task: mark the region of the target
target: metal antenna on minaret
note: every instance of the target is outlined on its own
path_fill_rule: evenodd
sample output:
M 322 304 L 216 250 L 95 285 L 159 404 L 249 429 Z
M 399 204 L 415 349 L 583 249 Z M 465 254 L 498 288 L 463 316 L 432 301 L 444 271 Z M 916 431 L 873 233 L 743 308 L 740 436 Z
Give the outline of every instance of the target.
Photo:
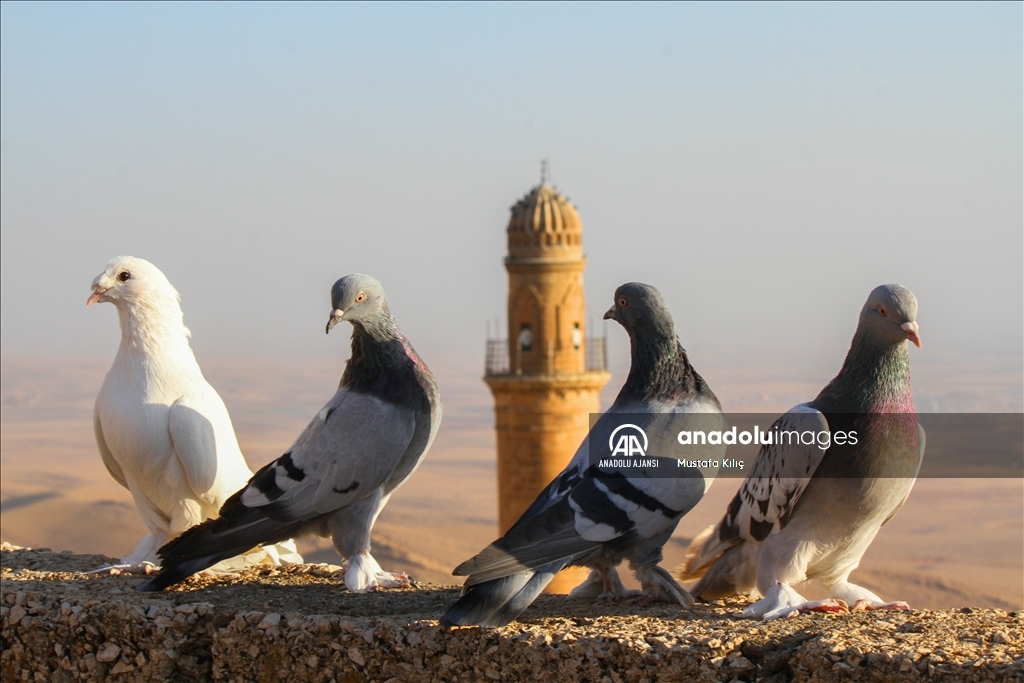
M 549 159 L 541 159 L 541 185 L 545 184 L 549 176 Z

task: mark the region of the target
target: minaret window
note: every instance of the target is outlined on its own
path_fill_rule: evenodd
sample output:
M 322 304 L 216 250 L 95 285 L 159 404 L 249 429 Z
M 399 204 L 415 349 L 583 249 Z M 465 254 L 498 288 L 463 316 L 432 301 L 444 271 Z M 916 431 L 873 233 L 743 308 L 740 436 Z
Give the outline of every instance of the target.
M 573 346 L 577 350 L 581 348 L 583 340 L 583 336 L 580 325 L 577 321 L 574 325 L 571 335 L 571 342 Z
M 520 330 L 518 340 L 521 351 L 529 351 L 532 349 L 533 341 L 533 335 L 531 326 L 527 324 L 522 324 Z

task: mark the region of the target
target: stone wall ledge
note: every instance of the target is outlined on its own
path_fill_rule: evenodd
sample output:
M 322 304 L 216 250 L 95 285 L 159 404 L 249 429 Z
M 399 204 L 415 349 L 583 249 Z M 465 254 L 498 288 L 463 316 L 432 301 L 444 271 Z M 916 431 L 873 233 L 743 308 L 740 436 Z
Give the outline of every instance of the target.
M 766 623 L 732 618 L 746 601 L 720 601 L 686 610 L 668 605 L 607 604 L 558 596 L 542 596 L 517 622 L 500 629 L 440 629 L 437 618 L 458 594 L 458 588 L 430 585 L 358 595 L 345 592 L 332 565 L 251 568 L 238 577 L 194 578 L 173 590 L 158 594 L 137 593 L 140 577 L 84 573 L 111 558 L 18 548 L 2 545 L 2 649 L 0 673 L 3 682 L 138 681 L 515 681 L 829 681 L 1024 681 L 1024 626 L 1021 613 L 989 609 L 808 615 Z

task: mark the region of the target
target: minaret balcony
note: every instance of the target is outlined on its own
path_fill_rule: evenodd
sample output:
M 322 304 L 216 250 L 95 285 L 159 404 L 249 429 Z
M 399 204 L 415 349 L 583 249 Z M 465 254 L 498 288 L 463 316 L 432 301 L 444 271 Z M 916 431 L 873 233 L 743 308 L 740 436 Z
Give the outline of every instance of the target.
M 518 343 L 510 354 L 508 339 L 486 339 L 485 368 L 485 376 L 518 376 L 522 375 L 537 376 L 567 374 L 577 374 L 572 369 L 581 367 L 581 359 L 583 372 L 607 372 L 607 338 L 603 337 L 587 337 L 584 344 L 567 352 L 564 348 L 557 350 L 550 348 L 545 351 L 535 346 L 525 352 Z M 523 357 L 525 353 L 535 354 L 542 353 L 541 372 L 523 372 Z

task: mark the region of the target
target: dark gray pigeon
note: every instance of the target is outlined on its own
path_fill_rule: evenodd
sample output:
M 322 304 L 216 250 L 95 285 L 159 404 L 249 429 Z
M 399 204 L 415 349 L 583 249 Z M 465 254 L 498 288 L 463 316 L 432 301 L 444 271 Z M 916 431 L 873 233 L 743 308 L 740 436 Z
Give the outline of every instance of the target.
M 614 598 L 630 597 L 618 577 L 616 566 L 627 558 L 647 598 L 693 605 L 693 598 L 659 565 L 663 546 L 681 519 L 704 495 L 716 472 L 694 470 L 692 477 L 603 476 L 591 462 L 589 441 L 604 442 L 615 419 L 607 413 L 599 419 L 565 470 L 543 491 L 504 536 L 454 570 L 455 575 L 468 576 L 461 597 L 440 620 L 443 625 L 477 625 L 489 627 L 503 626 L 518 617 L 561 569 L 574 564 L 591 567 L 590 577 L 571 593 L 576 596 Z M 672 318 L 659 291 L 650 285 L 630 282 L 616 289 L 614 306 L 603 316 L 618 321 L 629 333 L 631 345 L 631 370 L 609 413 L 627 413 L 654 441 L 675 438 L 675 432 L 657 427 L 674 413 L 697 413 L 707 426 L 723 427 L 720 404 L 712 391 L 692 366 L 675 333 Z M 724 453 L 724 447 L 709 446 L 705 454 L 710 460 Z M 664 449 L 666 443 L 655 443 L 649 450 Z
M 845 611 L 851 604 L 856 609 L 908 609 L 905 602 L 888 602 L 847 580 L 878 531 L 902 507 L 916 479 L 925 448 L 925 431 L 917 424 L 910 382 L 908 340 L 919 346 L 916 297 L 907 289 L 895 283 L 874 288 L 863 308 L 852 343 L 840 373 L 811 402 L 798 405 L 777 420 L 770 431 L 856 433 L 856 443 L 844 436 L 842 445 L 828 437 L 824 451 L 818 444 L 775 444 L 762 446 L 749 477 L 744 481 L 722 520 L 695 538 L 675 576 L 684 581 L 702 577 L 692 592 L 704 600 L 741 594 L 765 596 L 746 609 L 743 616 L 770 619 L 810 610 Z M 807 579 L 815 580 L 826 592 L 830 599 L 808 602 L 791 587 Z
M 441 420 L 441 398 L 432 374 L 397 327 L 379 281 L 359 273 L 339 279 L 331 289 L 332 307 L 327 332 L 343 319 L 353 324 L 351 355 L 337 391 L 284 455 L 259 470 L 245 487 L 226 500 L 219 517 L 194 527 L 160 549 L 163 571 L 140 588 L 145 591 L 158 591 L 241 551 L 260 545 L 309 534 L 331 537 L 335 547 L 348 564 L 344 582 L 351 591 L 365 591 L 409 583 L 407 577 L 384 572 L 370 554 L 370 534 L 373 523 L 395 489 L 412 474 L 428 450 Z

